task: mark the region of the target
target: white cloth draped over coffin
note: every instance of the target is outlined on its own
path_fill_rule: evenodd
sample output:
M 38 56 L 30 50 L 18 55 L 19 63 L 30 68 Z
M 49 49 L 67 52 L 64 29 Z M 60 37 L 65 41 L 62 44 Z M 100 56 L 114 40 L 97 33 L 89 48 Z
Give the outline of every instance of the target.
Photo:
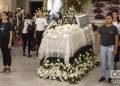
M 68 64 L 69 62 L 70 57 L 73 57 L 76 52 L 81 48 L 89 44 L 91 44 L 91 42 L 93 39 L 91 33 L 92 31 L 90 27 L 86 27 L 86 28 L 79 29 L 81 28 L 79 28 L 75 30 L 70 34 L 66 34 L 66 33 L 62 35 L 57 35 L 57 36 L 55 35 L 51 36 L 45 35 L 42 40 L 41 45 L 39 49 L 39 57 L 41 60 L 44 56 L 44 58 L 53 57 L 57 57 L 64 58 L 65 63 Z M 54 32 L 53 33 L 54 35 Z

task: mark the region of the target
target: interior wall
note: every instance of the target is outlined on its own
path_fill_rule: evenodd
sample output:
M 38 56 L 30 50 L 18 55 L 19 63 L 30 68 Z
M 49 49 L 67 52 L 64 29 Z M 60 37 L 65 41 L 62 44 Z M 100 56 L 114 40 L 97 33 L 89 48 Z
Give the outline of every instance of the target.
M 32 1 L 45 1 L 43 0 L 26 0 L 25 3 L 25 9 L 28 13 L 30 10 L 29 8 L 30 4 L 29 2 Z
M 11 0 L 11 11 L 15 10 L 17 7 L 17 0 Z
M 11 0 L 0 0 L 0 12 L 11 10 Z
M 47 6 L 47 1 L 49 0 L 19 0 L 19 2 L 16 0 L 0 0 L 0 12 L 7 11 L 12 11 L 16 9 L 17 7 L 21 7 L 27 11 L 28 13 L 30 11 L 29 6 L 29 2 L 32 1 L 43 1 L 43 5 L 46 6 Z M 18 2 L 18 3 L 17 4 L 17 2 Z
M 7 11 L 12 11 L 12 10 L 16 9 L 16 0 L 0 0 L 0 12 Z

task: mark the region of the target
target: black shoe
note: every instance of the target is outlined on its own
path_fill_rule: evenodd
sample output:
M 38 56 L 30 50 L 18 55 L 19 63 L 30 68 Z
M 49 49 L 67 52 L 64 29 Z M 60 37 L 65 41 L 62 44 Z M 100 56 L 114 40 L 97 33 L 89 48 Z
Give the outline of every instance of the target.
M 108 78 L 108 83 L 112 83 L 112 78 Z
M 30 55 L 29 53 L 28 57 L 32 57 L 31 53 Z
M 23 52 L 23 56 L 26 56 L 25 52 L 24 54 Z
M 104 77 L 101 77 L 99 81 L 100 82 L 102 82 L 106 80 Z
M 10 73 L 11 71 L 10 67 L 9 69 L 8 67 L 5 73 L 6 74 Z
M 117 63 L 115 63 L 114 66 L 114 70 L 117 70 Z
M 5 73 L 7 70 L 7 68 L 4 68 L 0 73 Z

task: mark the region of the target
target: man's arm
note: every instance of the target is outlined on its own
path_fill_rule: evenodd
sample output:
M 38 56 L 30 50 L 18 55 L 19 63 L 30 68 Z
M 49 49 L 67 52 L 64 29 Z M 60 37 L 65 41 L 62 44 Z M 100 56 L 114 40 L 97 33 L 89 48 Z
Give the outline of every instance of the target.
M 98 33 L 97 40 L 97 53 L 99 54 L 101 41 L 101 34 Z
M 46 30 L 47 26 L 47 25 L 45 25 L 44 27 Z
M 44 28 L 46 29 L 48 24 L 46 19 L 45 18 L 43 22 L 44 24 Z

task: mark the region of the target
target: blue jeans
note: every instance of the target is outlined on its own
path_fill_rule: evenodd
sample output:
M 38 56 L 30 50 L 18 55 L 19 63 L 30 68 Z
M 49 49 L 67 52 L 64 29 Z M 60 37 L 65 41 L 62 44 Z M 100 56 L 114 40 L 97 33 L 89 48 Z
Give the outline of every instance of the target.
M 101 61 L 102 65 L 102 76 L 106 78 L 106 69 L 107 71 L 106 67 L 107 69 L 107 63 L 109 67 L 109 72 L 110 74 L 110 70 L 114 70 L 114 57 L 115 55 L 113 53 L 114 49 L 114 45 L 111 46 L 101 46 L 100 49 L 101 58 L 102 62 Z M 109 77 L 111 78 L 110 75 Z

